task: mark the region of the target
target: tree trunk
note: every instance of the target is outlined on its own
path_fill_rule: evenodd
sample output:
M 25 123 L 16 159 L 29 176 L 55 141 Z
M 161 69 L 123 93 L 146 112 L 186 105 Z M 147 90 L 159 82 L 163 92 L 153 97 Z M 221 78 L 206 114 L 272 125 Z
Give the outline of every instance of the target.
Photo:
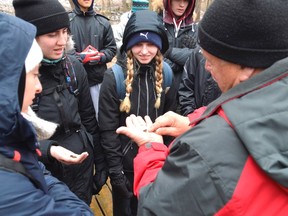
M 194 18 L 194 22 L 199 22 L 201 17 L 200 18 L 201 14 L 201 6 L 202 0 L 198 0 L 197 2 L 196 0 L 196 3 L 194 11 L 194 16 L 193 14 Z
M 205 12 L 207 9 L 213 1 L 214 0 L 207 0 L 207 2 Z
M 127 0 L 122 0 L 122 9 L 121 7 L 122 11 L 126 12 L 127 10 L 128 12 L 128 5 Z
M 69 0 L 70 6 L 72 11 L 74 8 L 74 4 L 72 0 Z

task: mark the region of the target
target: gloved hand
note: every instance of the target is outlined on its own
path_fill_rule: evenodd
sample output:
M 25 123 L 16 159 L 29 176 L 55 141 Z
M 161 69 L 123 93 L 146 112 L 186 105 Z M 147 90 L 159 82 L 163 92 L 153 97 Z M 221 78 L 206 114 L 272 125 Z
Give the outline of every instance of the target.
M 106 58 L 105 54 L 101 52 L 97 52 L 99 53 L 95 56 L 95 59 L 91 60 L 89 63 L 90 65 L 101 64 L 105 62 Z
M 77 54 L 80 56 L 80 57 L 83 63 L 84 64 L 89 63 L 94 61 L 99 62 L 101 57 L 99 54 L 98 56 L 99 52 L 97 49 L 90 45 L 89 45 L 81 52 Z
M 105 156 L 103 152 L 103 150 L 98 139 L 99 137 L 98 136 L 94 136 L 94 164 L 96 172 L 94 176 L 93 177 L 93 184 L 92 191 L 93 195 L 97 194 L 101 191 L 102 187 L 106 182 L 108 177 L 108 169 L 107 164 L 105 160 Z
M 181 40 L 181 48 L 185 48 L 194 49 L 196 47 L 197 43 L 197 42 L 196 38 L 193 37 L 187 34 L 183 36 Z
M 98 194 L 101 190 L 103 186 L 106 182 L 108 178 L 108 173 L 106 169 L 102 169 L 104 170 L 96 170 L 96 172 L 94 176 L 93 177 L 93 184 L 92 193 L 93 195 Z
M 83 52 L 79 53 L 80 56 L 83 63 L 84 64 L 89 63 L 94 61 L 98 61 L 100 60 L 100 56 L 96 55 L 99 53 L 97 52 L 94 51 L 90 52 Z
M 113 191 L 124 198 L 131 198 L 133 195 L 132 191 L 132 187 L 130 183 L 124 174 L 124 172 L 121 172 L 121 173 L 114 175 L 116 174 L 111 174 L 110 176 L 112 188 Z

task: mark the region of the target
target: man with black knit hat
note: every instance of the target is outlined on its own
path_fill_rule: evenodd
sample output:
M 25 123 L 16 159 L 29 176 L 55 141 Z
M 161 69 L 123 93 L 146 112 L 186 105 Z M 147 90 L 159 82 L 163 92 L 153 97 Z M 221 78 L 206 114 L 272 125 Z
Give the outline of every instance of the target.
M 75 56 L 71 56 L 66 53 L 71 45 L 70 37 L 68 33 L 69 24 L 69 19 L 68 14 L 62 5 L 56 0 L 14 0 L 13 5 L 17 16 L 33 24 L 37 27 L 37 35 L 36 39 L 42 50 L 44 56 L 39 71 L 41 76 L 40 79 L 43 89 L 42 93 L 36 97 L 33 107 L 38 116 L 45 120 L 53 122 L 58 124 L 56 131 L 50 139 L 41 141 L 42 142 L 56 143 L 61 146 L 66 148 L 71 151 L 79 154 L 85 151 L 90 155 L 80 164 L 69 165 L 63 164 L 59 165 L 45 156 L 50 154 L 50 150 L 44 147 L 52 145 L 40 145 L 43 155 L 40 159 L 44 162 L 47 168 L 55 176 L 62 181 L 81 199 L 89 205 L 91 203 L 93 183 L 94 161 L 95 159 L 95 166 L 105 167 L 104 159 L 99 140 L 99 130 L 91 97 L 86 72 L 83 66 Z M 104 171 L 103 183 L 97 185 L 99 191 L 106 180 Z M 102 176 L 100 170 L 96 175 Z
M 135 178 L 134 188 L 139 199 L 138 214 L 142 216 L 155 215 L 179 215 L 183 216 L 198 215 L 207 215 L 236 216 L 240 215 L 283 216 L 287 215 L 288 209 L 287 199 L 288 195 L 288 147 L 287 143 L 288 137 L 288 33 L 288 0 L 215 0 L 205 13 L 199 25 L 199 42 L 206 60 L 205 66 L 217 83 L 223 93 L 219 98 L 206 107 L 196 111 L 187 117 L 180 116 L 172 112 L 167 113 L 157 119 L 154 124 L 147 118 L 143 119 L 132 115 L 126 119 L 127 127 L 118 128 L 117 132 L 131 137 L 140 146 L 138 154 L 134 161 Z M 178 136 L 168 148 L 162 144 L 162 135 Z

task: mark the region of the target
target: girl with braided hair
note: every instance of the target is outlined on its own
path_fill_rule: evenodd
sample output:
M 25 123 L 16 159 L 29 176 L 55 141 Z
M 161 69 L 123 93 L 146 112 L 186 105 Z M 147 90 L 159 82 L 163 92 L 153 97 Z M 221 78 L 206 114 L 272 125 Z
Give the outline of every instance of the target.
M 129 113 L 131 108 L 130 93 L 131 95 L 132 89 L 132 85 L 134 74 L 134 67 L 133 69 L 134 64 L 134 55 L 138 55 L 136 54 L 138 53 L 134 51 L 140 49 L 142 50 L 142 46 L 145 42 L 142 44 L 138 44 L 139 47 L 135 46 L 131 49 L 134 49 L 127 52 L 127 77 L 125 83 L 126 81 L 126 94 L 124 100 L 121 102 L 120 107 L 120 111 L 123 112 Z M 160 106 L 161 94 L 162 90 L 163 91 L 162 87 L 163 79 L 163 75 L 162 71 L 163 67 L 163 57 L 159 49 L 154 57 L 155 59 L 155 81 L 156 99 L 154 107 L 158 110 Z M 140 59 L 138 60 L 136 56 L 135 58 L 137 59 L 135 63 L 139 63 L 139 61 L 141 65 L 141 61 Z M 154 47 L 151 49 L 156 49 L 155 45 L 151 45 Z M 133 55 L 133 51 L 135 54 Z
M 170 67 L 163 60 L 163 55 L 168 48 L 168 41 L 162 21 L 161 17 L 155 12 L 148 10 L 142 10 L 133 13 L 126 26 L 123 37 L 123 44 L 120 51 L 126 53 L 126 61 L 122 64 L 118 62 L 116 66 L 120 69 L 120 75 L 124 76 L 123 82 L 119 83 L 123 86 L 123 97 L 120 97 L 117 86 L 119 81 L 114 66 L 106 71 L 104 75 L 104 79 L 101 87 L 99 101 L 99 121 L 101 142 L 109 169 L 109 174 L 112 187 L 113 209 L 113 216 L 129 216 L 137 214 L 137 199 L 133 194 L 133 180 L 134 176 L 133 165 L 133 160 L 138 150 L 137 145 L 131 141 L 127 136 L 116 134 L 116 129 L 120 126 L 124 126 L 126 117 L 132 114 L 143 117 L 148 115 L 153 121 L 159 116 L 170 110 L 176 111 L 176 101 L 174 96 L 177 90 L 173 87 L 173 81 L 167 86 L 168 69 L 173 80 L 173 74 Z

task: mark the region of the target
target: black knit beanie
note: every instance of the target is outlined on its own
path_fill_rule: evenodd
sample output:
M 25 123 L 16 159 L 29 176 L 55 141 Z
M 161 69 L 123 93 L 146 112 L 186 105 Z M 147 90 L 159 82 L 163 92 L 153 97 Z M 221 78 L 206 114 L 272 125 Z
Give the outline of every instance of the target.
M 258 68 L 265 68 L 270 66 L 275 62 L 288 56 L 288 0 L 214 0 L 205 13 L 199 25 L 199 32 L 198 36 L 200 46 L 209 53 L 221 59 L 244 66 Z
M 37 27 L 37 36 L 56 31 L 62 28 L 69 27 L 69 19 L 68 14 L 65 9 L 62 5 L 58 0 L 13 0 L 13 4 L 15 11 L 15 15 L 33 24 Z

